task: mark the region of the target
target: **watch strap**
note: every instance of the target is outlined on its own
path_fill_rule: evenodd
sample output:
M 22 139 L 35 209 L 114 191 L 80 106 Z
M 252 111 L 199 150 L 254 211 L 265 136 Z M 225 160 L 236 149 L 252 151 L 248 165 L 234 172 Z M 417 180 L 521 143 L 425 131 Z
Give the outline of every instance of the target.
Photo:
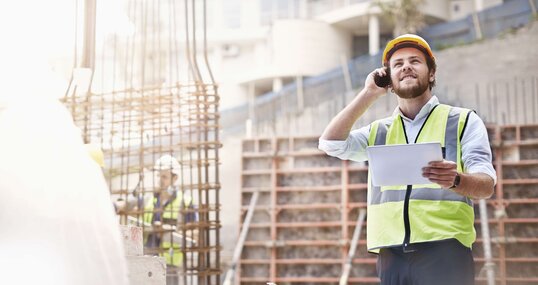
M 454 179 L 453 185 L 448 189 L 452 189 L 458 187 L 461 181 L 461 177 L 459 173 L 457 173 Z

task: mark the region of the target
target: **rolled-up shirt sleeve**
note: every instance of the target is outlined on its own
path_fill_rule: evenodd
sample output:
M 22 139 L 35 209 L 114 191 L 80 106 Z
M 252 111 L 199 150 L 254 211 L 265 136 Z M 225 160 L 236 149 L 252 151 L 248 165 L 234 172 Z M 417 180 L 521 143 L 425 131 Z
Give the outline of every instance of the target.
M 344 160 L 363 161 L 367 161 L 366 149 L 368 145 L 368 140 L 370 127 L 369 125 L 364 127 L 351 131 L 347 139 L 345 140 L 327 140 L 320 138 L 319 141 L 318 148 L 326 153 L 330 156 L 336 157 Z
M 493 167 L 492 162 L 492 154 L 486 127 L 482 121 L 476 113 L 472 112 L 470 115 L 468 122 L 461 141 L 462 147 L 462 159 L 467 173 L 483 173 L 488 175 L 493 178 L 495 185 L 497 180 L 496 172 Z

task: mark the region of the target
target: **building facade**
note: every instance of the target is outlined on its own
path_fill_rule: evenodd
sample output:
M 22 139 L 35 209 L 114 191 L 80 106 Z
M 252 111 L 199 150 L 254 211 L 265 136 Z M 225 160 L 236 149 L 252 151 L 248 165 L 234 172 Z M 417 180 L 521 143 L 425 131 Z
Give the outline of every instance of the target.
M 283 85 L 296 81 L 299 85 L 303 78 L 315 75 L 341 65 L 349 59 L 366 54 L 375 55 L 393 35 L 394 24 L 372 0 L 235 0 L 225 1 L 213 0 L 208 2 L 208 35 L 211 65 L 220 87 L 222 109 L 232 107 L 271 91 L 279 91 Z M 426 0 L 420 7 L 426 25 L 459 19 L 477 11 L 502 3 L 502 0 Z

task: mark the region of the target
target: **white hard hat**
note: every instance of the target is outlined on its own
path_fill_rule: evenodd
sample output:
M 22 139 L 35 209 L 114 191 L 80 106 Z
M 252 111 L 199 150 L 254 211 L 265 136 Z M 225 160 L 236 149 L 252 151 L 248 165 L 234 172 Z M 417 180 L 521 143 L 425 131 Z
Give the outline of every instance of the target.
M 167 154 L 160 157 L 156 162 L 154 168 L 154 170 L 171 170 L 171 172 L 179 176 L 180 166 L 178 162 L 177 159 L 172 156 Z

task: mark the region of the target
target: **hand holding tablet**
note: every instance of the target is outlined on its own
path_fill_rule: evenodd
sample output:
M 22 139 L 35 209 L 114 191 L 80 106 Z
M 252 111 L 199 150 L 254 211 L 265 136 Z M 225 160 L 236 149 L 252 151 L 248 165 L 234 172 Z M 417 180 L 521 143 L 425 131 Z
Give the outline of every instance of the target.
M 422 175 L 422 169 L 427 166 L 430 161 L 443 161 L 441 143 L 418 143 L 416 144 L 387 145 L 367 147 L 367 153 L 372 181 L 374 186 L 405 185 L 428 184 L 433 183 Z

